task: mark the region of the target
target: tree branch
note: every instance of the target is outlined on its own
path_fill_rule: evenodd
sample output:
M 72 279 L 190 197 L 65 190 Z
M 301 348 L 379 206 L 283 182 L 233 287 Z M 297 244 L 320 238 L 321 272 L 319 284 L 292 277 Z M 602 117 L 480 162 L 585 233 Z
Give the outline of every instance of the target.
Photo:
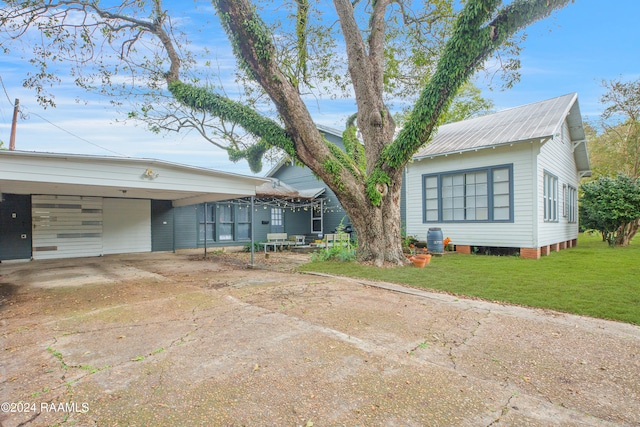
M 446 109 L 457 91 L 498 47 L 514 34 L 529 24 L 545 17 L 573 0 L 516 0 L 495 14 L 492 13 L 501 2 L 497 0 L 470 0 L 465 6 L 456 23 L 452 37 L 448 40 L 434 75 L 416 103 L 409 120 L 382 160 L 381 166 L 393 168 L 403 166 L 420 147 L 429 141 L 436 127 L 439 117 Z
M 385 60 L 384 56 L 385 34 L 386 27 L 385 18 L 386 9 L 389 4 L 389 0 L 378 0 L 374 2 L 374 6 L 369 25 L 370 32 L 369 39 L 369 57 L 373 72 L 373 79 L 372 86 L 379 89 L 381 98 L 384 85 L 383 78 L 384 74 Z
M 376 0 L 369 24 L 370 32 L 368 52 L 360 30 L 355 19 L 353 6 L 349 0 L 334 0 L 334 4 L 339 17 L 347 52 L 349 73 L 353 85 L 358 109 L 358 116 L 364 144 L 367 168 L 367 172 L 370 173 L 386 143 L 392 139 L 395 128 L 395 123 L 383 101 L 385 60 L 384 55 L 384 42 L 386 25 L 384 18 L 386 8 L 389 4 L 389 0 Z
M 276 106 L 279 114 L 283 121 L 293 145 L 285 148 L 288 154 L 300 159 L 321 177 L 327 173 L 323 171 L 323 162 L 329 157 L 333 157 L 315 124 L 296 88 L 282 71 L 277 63 L 274 46 L 266 26 L 247 0 L 215 0 L 214 5 L 234 47 L 235 54 L 244 69 L 254 77 L 267 93 Z

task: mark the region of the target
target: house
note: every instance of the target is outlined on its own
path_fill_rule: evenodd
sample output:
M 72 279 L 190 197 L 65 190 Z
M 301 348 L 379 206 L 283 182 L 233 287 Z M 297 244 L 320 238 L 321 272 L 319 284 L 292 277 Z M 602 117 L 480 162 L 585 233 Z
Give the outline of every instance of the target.
M 268 233 L 283 233 L 306 236 L 308 242 L 333 232 L 339 225 L 349 223 L 333 192 L 307 168 L 283 161 L 270 170 L 264 179 L 148 159 L 25 152 L 2 150 L 0 157 L 0 260 L 61 258 L 150 251 L 167 251 L 181 249 L 239 247 L 266 240 Z M 341 133 L 334 129 L 318 126 L 328 140 L 342 147 Z
M 432 141 L 419 150 L 406 168 L 404 206 L 407 233 L 425 240 L 430 228 L 440 228 L 444 236 L 450 238 L 459 252 L 466 253 L 485 248 L 510 248 L 520 253 L 522 258 L 537 258 L 550 252 L 575 246 L 578 234 L 578 187 L 581 178 L 591 174 L 577 93 L 567 95 L 473 119 L 441 126 Z
M 334 232 L 340 225 L 349 226 L 349 221 L 333 192 L 306 167 L 300 166 L 287 159 L 283 159 L 267 172 L 263 183 L 257 186 L 251 215 L 249 215 L 250 201 L 247 197 L 230 200 L 176 207 L 173 211 L 176 225 L 175 248 L 180 249 L 205 247 L 212 248 L 219 248 L 245 246 L 251 242 L 249 234 L 250 224 L 253 224 L 254 242 L 267 241 L 267 233 L 285 233 L 290 236 L 305 236 L 307 243 L 313 240 L 322 238 L 325 234 Z M 341 132 L 325 126 L 317 125 L 327 140 L 343 148 Z
M 0 155 L 0 260 L 62 258 L 96 256 L 107 254 L 174 250 L 186 233 L 198 234 L 198 229 L 189 230 L 180 224 L 176 211 L 183 210 L 194 213 L 202 203 L 211 203 L 214 207 L 218 201 L 255 196 L 256 187 L 269 180 L 149 159 L 42 153 L 1 150 Z M 238 215 L 232 218 L 223 215 L 224 226 L 216 231 L 223 239 L 232 234 L 246 236 L 251 228 L 246 216 Z M 230 204 L 223 204 L 219 209 L 224 212 Z M 234 204 L 235 209 L 241 208 L 242 204 Z
M 252 230 L 254 242 L 266 241 L 268 233 L 286 233 L 290 235 L 305 235 L 310 240 L 319 238 L 317 234 L 311 234 L 313 218 L 322 219 L 322 199 L 317 198 L 324 192 L 324 188 L 305 190 L 298 190 L 277 179 L 264 179 L 262 184 L 256 187 L 253 202 L 247 197 L 173 208 L 173 216 L 176 224 L 175 249 L 198 248 L 225 248 L 246 246 L 250 244 Z

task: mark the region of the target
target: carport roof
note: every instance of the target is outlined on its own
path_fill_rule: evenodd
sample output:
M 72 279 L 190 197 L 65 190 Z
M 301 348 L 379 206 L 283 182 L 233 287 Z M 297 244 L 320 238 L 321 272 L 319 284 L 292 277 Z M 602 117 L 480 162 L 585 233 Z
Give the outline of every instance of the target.
M 98 156 L 2 150 L 0 154 L 0 192 L 18 194 L 37 194 L 87 196 L 165 200 L 171 200 L 175 207 L 255 195 L 256 187 L 269 180 L 260 178 L 185 165 L 154 159 Z

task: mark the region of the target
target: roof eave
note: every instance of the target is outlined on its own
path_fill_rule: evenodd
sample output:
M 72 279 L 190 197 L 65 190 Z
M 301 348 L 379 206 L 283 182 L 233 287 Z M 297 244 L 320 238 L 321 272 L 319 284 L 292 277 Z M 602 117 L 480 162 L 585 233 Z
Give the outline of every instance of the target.
M 419 161 L 425 159 L 432 159 L 436 157 L 448 156 L 457 154 L 461 154 L 471 152 L 476 152 L 482 150 L 499 148 L 497 147 L 511 146 L 528 142 L 531 143 L 538 142 L 542 144 L 553 138 L 553 135 L 547 135 L 545 136 L 541 136 L 539 137 L 516 141 L 512 141 L 495 144 L 488 145 L 469 148 L 460 150 L 456 150 L 445 152 L 428 154 L 421 156 L 417 156 L 413 157 L 414 161 Z

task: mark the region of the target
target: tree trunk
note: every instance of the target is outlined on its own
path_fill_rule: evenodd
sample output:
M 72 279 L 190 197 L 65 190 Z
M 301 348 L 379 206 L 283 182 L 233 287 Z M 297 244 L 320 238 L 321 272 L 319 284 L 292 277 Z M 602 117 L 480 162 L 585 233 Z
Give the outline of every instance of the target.
M 385 264 L 402 265 L 408 262 L 402 250 L 400 202 L 402 179 L 400 172 L 400 177 L 392 181 L 381 204 L 373 207 L 368 198 L 364 197 L 358 202 L 351 199 L 345 200 L 344 195 L 336 190 L 336 194 L 355 229 L 358 241 L 357 256 L 359 262 L 371 262 L 376 266 L 381 266 Z
M 628 246 L 633 238 L 636 234 L 640 225 L 640 220 L 636 220 L 626 224 L 622 226 L 617 230 L 616 237 L 615 245 L 620 246 Z
M 640 219 L 637 220 L 631 224 L 631 229 L 629 233 L 629 244 L 632 239 L 633 239 L 637 232 L 640 227 Z

